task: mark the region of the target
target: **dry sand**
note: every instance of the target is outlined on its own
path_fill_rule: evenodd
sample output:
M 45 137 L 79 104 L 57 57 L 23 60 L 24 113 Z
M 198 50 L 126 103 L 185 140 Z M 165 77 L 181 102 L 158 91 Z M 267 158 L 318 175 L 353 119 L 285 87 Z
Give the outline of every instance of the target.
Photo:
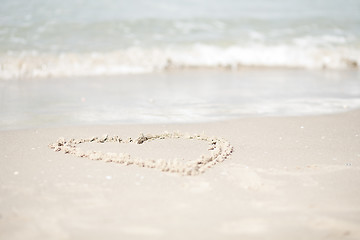
M 0 239 L 219 239 L 360 239 L 360 110 L 347 113 L 327 116 L 250 118 L 213 123 L 196 124 L 154 125 L 87 126 L 52 129 L 38 129 L 0 132 Z M 96 161 L 63 152 L 54 152 L 48 145 L 56 142 L 59 137 L 81 139 L 105 134 L 136 138 L 141 134 L 159 134 L 165 131 L 196 134 L 226 139 L 235 149 L 225 161 L 217 163 L 202 174 L 186 176 L 153 168 L 140 167 L 134 164 L 128 165 L 102 161 Z M 177 159 L 186 163 L 210 152 L 208 142 L 181 138 L 169 138 L 142 144 L 90 143 L 83 144 L 82 149 L 118 153 L 127 153 L 139 159 Z

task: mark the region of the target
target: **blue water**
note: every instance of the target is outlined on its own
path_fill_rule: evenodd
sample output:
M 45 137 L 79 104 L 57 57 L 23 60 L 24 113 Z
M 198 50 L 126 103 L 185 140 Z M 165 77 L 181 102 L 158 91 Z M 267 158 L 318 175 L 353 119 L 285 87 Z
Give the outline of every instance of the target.
M 91 0 L 31 0 L 2 0 L 0 8 L 0 78 L 8 79 L 21 78 L 113 75 L 133 73 L 145 73 L 196 67 L 238 69 L 245 66 L 249 66 L 315 69 L 358 69 L 360 61 L 360 0 L 306 0 L 302 1 L 288 0 L 278 0 L 274 1 L 260 0 L 247 1 L 241 0 L 231 0 L 185 1 L 175 0 L 147 1 L 143 0 L 125 1 L 107 0 L 103 1 Z
M 156 1 L 134 0 L 130 1 L 100 0 L 2 0 L 0 4 L 0 129 L 10 129 L 81 124 L 160 123 L 214 121 L 249 116 L 281 116 L 335 113 L 360 107 L 360 1 L 356 0 L 251 0 L 166 0 Z

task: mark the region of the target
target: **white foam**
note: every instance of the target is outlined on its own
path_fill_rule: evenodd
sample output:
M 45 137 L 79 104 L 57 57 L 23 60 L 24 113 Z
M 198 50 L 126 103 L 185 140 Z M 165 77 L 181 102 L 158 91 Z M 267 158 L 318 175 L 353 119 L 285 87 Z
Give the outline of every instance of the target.
M 304 47 L 304 41 L 293 45 L 279 45 L 271 46 L 256 44 L 245 46 L 236 45 L 227 47 L 223 47 L 201 44 L 195 44 L 187 47 L 149 48 L 134 47 L 119 51 L 110 52 L 78 53 L 46 54 L 29 51 L 17 53 L 10 52 L 5 55 L 0 56 L 0 78 L 4 79 L 25 78 L 35 78 L 81 76 L 111 75 L 154 72 L 165 70 L 169 68 L 204 67 L 210 68 L 227 67 L 233 69 L 245 66 L 264 67 L 316 68 L 344 69 L 351 68 L 359 68 L 360 58 L 360 50 L 354 47 L 333 46 L 328 48 L 324 47 Z

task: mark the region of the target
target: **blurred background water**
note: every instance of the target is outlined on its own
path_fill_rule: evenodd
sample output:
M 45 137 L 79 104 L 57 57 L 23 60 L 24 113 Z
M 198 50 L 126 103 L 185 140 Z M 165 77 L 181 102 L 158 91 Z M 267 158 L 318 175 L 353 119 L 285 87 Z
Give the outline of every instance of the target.
M 241 117 L 272 116 L 291 116 L 325 114 L 348 111 L 360 106 L 360 73 L 355 71 L 313 70 L 275 69 L 249 69 L 237 72 L 212 70 L 200 71 L 171 71 L 159 73 L 126 75 L 110 77 L 82 77 L 54 79 L 28 79 L 12 81 L 0 81 L 0 129 L 10 129 L 75 125 L 146 123 L 174 123 L 205 122 L 232 119 Z
M 186 67 L 220 67 L 236 69 L 247 66 L 348 69 L 353 68 L 358 69 L 360 61 L 360 0 L 277 0 L 273 1 L 261 0 L 246 1 L 242 0 L 159 0 L 155 1 L 137 0 L 128 1 L 108 0 L 101 1 L 95 0 L 2 0 L 0 6 L 0 78 L 76 76 L 109 75 L 163 71 L 170 68 L 179 69 Z
M 360 0 L 251 0 L 159 0 L 155 1 L 135 0 L 129 1 L 99 0 L 1 0 L 0 8 L 0 129 L 9 129 L 77 124 L 193 122 L 218 120 L 248 116 L 276 115 L 281 116 L 332 113 L 360 107 Z

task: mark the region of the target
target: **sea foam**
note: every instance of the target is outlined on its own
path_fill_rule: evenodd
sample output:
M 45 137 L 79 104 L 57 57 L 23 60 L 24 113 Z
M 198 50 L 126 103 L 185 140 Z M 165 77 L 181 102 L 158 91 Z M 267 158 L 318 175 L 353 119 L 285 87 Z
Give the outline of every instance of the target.
M 18 53 L 10 52 L 0 56 L 0 78 L 5 79 L 28 78 L 64 77 L 75 76 L 89 76 L 149 73 L 163 71 L 170 69 L 199 68 L 223 68 L 235 70 L 245 67 L 272 67 L 318 69 L 326 68 L 331 69 L 358 69 L 360 61 L 360 50 L 354 47 L 337 46 L 327 47 L 303 47 L 303 40 L 296 44 L 290 45 L 277 45 L 271 46 L 260 44 L 254 44 L 246 46 L 236 45 L 225 47 L 206 44 L 196 44 L 186 47 L 147 48 L 133 47 L 118 51 L 82 53 L 68 52 L 56 54 L 40 53 L 33 51 L 23 51 Z

